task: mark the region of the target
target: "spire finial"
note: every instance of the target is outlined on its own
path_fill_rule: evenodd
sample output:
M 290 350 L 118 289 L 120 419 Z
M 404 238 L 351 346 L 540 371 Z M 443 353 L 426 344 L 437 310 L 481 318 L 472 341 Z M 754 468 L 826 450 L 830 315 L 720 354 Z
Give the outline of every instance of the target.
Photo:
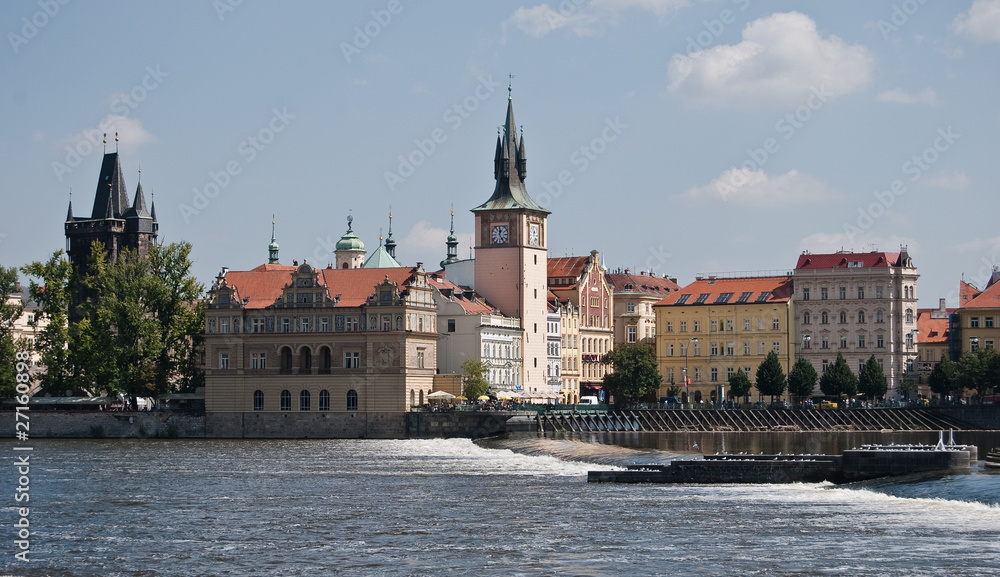
M 508 93 L 509 93 L 508 100 L 512 100 L 512 81 L 516 76 L 512 74 L 508 74 L 509 78 Z
M 106 155 L 107 134 L 106 131 L 103 135 L 103 138 L 104 152 Z
M 380 227 L 379 240 L 379 246 L 382 246 L 383 236 L 383 231 L 382 227 Z
M 118 146 L 119 140 L 118 133 L 116 130 L 115 134 L 116 152 L 117 154 L 118 150 Z
M 351 209 L 349 209 L 349 215 L 347 218 L 348 227 L 348 231 L 352 231 L 351 230 L 353 219 L 353 217 L 351 213 Z

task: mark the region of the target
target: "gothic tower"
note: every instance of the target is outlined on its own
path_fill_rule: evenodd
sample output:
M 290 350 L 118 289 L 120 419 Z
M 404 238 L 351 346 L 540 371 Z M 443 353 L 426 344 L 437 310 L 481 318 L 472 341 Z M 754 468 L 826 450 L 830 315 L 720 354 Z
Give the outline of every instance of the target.
M 134 202 L 130 205 L 117 151 L 112 153 L 105 153 L 91 215 L 87 217 L 74 217 L 71 199 L 65 224 L 66 252 L 77 274 L 84 275 L 91 269 L 89 261 L 91 246 L 95 241 L 101 243 L 111 260 L 116 260 L 121 250 L 130 249 L 142 255 L 146 255 L 158 236 L 158 223 L 155 216 L 155 203 L 147 210 L 141 182 L 137 186 Z M 80 320 L 79 306 L 88 295 L 78 286 L 74 289 L 70 310 L 70 322 Z
M 510 97 L 505 122 L 498 136 L 494 162 L 495 189 L 489 200 L 472 210 L 475 216 L 475 290 L 505 315 L 520 318 L 523 330 L 522 349 L 524 373 L 522 384 L 542 389 L 546 386 L 547 258 L 547 211 L 532 200 L 525 189 L 526 157 L 523 132 L 519 141 Z

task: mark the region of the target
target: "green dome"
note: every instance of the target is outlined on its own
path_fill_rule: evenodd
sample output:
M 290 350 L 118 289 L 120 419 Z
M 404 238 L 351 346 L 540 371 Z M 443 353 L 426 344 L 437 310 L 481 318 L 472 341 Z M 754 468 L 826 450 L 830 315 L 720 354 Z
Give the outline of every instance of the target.
M 336 244 L 336 251 L 365 251 L 364 243 L 360 239 L 353 231 L 351 227 L 352 221 L 353 220 L 350 216 L 348 219 L 348 229 L 347 231 Z

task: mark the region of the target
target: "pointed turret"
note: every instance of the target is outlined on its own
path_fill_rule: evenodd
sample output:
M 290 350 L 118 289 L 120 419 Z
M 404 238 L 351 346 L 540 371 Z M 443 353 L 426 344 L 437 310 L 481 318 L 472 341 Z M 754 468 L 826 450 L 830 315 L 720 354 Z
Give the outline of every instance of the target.
M 458 244 L 458 240 L 454 233 L 454 209 L 451 212 L 451 222 L 450 233 L 446 241 L 447 251 L 447 255 L 446 259 L 440 262 L 440 266 L 444 268 L 448 265 L 459 261 L 457 250 Z
M 150 213 L 151 218 L 155 222 L 157 221 L 155 207 L 155 198 L 154 196 L 151 200 Z
M 391 222 L 392 224 L 392 214 L 390 208 L 389 216 L 389 220 L 388 233 L 384 244 L 386 252 L 395 259 L 395 255 L 396 243 L 392 236 Z
M 127 198 L 127 192 L 122 174 L 118 152 L 105 154 L 103 161 L 91 218 L 97 219 L 104 218 L 122 218 L 123 214 L 128 210 L 129 206 Z M 112 208 L 111 216 L 107 216 L 107 207 L 110 201 Z
M 111 219 L 115 218 L 114 212 L 113 201 L 111 197 L 108 197 L 107 200 L 105 212 L 104 217 L 106 219 Z
M 509 100 L 505 122 L 498 138 L 495 156 L 495 178 L 497 182 L 493 195 L 487 202 L 473 209 L 472 212 L 503 209 L 527 209 L 549 214 L 549 212 L 534 202 L 528 194 L 524 184 L 526 173 L 523 132 L 518 143 L 517 127 L 513 113 L 512 100 Z
M 143 218 L 150 219 L 152 218 L 146 207 L 143 190 L 140 182 L 137 187 L 132 206 L 125 214 L 125 218 Z
M 276 241 L 275 232 L 275 222 L 276 221 L 272 220 L 272 235 L 271 240 L 268 246 L 269 255 L 268 264 L 279 264 L 279 259 L 278 255 L 279 251 L 279 246 Z
M 72 199 L 70 197 L 68 208 L 67 219 L 66 217 L 67 222 L 70 221 L 74 220 L 73 213 L 72 203 Z

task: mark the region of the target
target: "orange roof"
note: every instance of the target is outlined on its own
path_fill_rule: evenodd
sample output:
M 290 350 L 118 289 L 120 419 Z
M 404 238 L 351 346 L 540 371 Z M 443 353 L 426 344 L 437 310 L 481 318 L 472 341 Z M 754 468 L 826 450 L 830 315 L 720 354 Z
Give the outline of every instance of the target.
M 807 269 L 851 268 L 852 263 L 861 263 L 859 268 L 866 268 L 898 266 L 900 253 L 876 252 L 863 253 L 840 252 L 829 254 L 800 254 L 795 270 Z
M 729 279 L 711 278 L 697 280 L 660 300 L 655 306 L 713 305 L 718 304 L 732 305 L 737 304 L 752 304 L 760 302 L 770 303 L 787 302 L 792 294 L 792 278 L 788 276 L 733 278 Z
M 975 286 L 964 281 L 960 281 L 960 297 L 959 306 L 961 307 L 966 305 L 970 301 L 974 299 L 980 292 Z
M 579 278 L 586 269 L 587 262 L 590 258 L 589 256 L 581 257 L 561 257 L 548 259 L 548 278 L 565 277 Z
M 986 289 L 968 300 L 964 300 L 960 302 L 960 308 L 1000 308 L 1000 283 L 995 283 Z M 962 288 L 968 284 L 963 282 L 960 286 Z
M 320 269 L 319 283 L 326 286 L 330 297 L 340 296 L 339 307 L 354 307 L 363 305 L 374 291 L 374 287 L 388 277 L 390 281 L 396 282 L 403 291 L 408 285 L 415 269 L 411 268 L 369 269 L 341 269 L 328 268 Z M 273 305 L 282 294 L 284 288 L 291 283 L 292 274 L 298 267 L 286 265 L 265 264 L 248 271 L 229 271 L 226 276 L 226 283 L 236 291 L 236 299 L 247 299 L 246 308 L 265 308 Z
M 926 308 L 928 309 L 918 309 L 917 314 L 918 344 L 927 344 L 948 342 L 949 332 L 949 320 L 946 315 L 942 318 L 932 318 L 932 313 L 941 312 L 940 309 Z M 958 309 L 945 309 L 943 312 L 950 314 Z
M 427 276 L 431 279 L 431 286 L 435 287 L 446 292 L 450 293 L 450 300 L 462 306 L 466 314 L 496 314 L 497 310 L 486 302 L 481 296 L 475 293 L 468 287 L 458 285 L 446 279 L 444 271 L 438 271 Z
M 609 283 L 615 293 L 624 292 L 644 293 L 661 294 L 665 295 L 674 291 L 680 290 L 680 286 L 670 279 L 665 277 L 652 276 L 643 274 L 621 273 L 608 273 L 606 276 Z

